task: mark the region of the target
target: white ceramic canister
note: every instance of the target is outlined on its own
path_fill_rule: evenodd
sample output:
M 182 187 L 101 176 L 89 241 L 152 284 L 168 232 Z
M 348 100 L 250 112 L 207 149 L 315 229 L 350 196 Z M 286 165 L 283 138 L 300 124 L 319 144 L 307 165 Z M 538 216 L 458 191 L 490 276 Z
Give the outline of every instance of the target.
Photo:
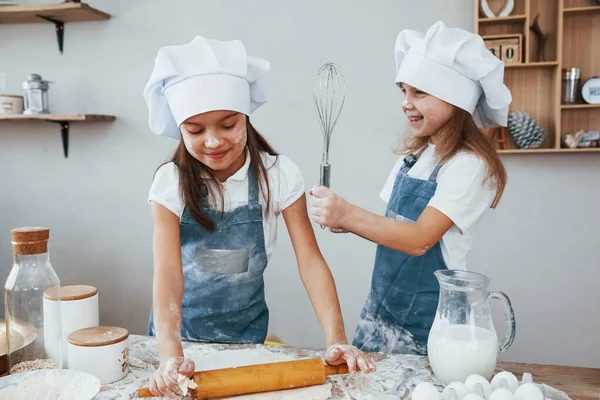
M 0 114 L 7 115 L 14 115 L 23 114 L 24 110 L 24 100 L 23 96 L 17 95 L 0 94 Z
M 100 327 L 88 328 L 71 333 L 68 338 L 68 351 L 69 369 L 86 372 L 98 377 L 103 385 L 115 382 L 121 380 L 128 374 L 129 370 L 128 354 L 129 334 L 127 330 L 123 328 L 111 326 L 104 326 Z
M 85 328 L 99 326 L 99 315 L 98 292 L 96 287 L 84 285 L 73 285 L 60 287 L 60 302 L 57 301 L 55 293 L 48 291 L 44 293 L 44 319 L 47 321 L 55 321 L 54 317 L 59 308 L 57 304 L 60 304 L 60 313 L 62 344 L 62 350 L 63 368 L 68 368 L 68 353 L 67 338 L 70 333 Z

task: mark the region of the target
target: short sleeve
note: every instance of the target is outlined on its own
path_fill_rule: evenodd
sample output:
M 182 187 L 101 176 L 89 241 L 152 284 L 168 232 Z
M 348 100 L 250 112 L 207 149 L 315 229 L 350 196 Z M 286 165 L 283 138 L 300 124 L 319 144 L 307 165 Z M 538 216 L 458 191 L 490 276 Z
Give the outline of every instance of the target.
M 179 192 L 179 179 L 177 166 L 171 162 L 163 165 L 156 171 L 153 182 L 149 191 L 148 202 L 153 201 L 160 204 L 179 217 L 181 216 L 183 210 L 182 201 Z
M 484 161 L 471 154 L 465 153 L 460 153 L 443 167 L 438 176 L 438 185 L 435 193 L 428 205 L 437 209 L 446 215 L 463 232 L 475 226 L 486 209 L 490 207 L 494 194 L 494 189 L 483 183 L 487 170 Z
M 302 175 L 297 165 L 286 156 L 280 155 L 278 157 L 277 166 L 279 170 L 278 189 L 278 202 L 277 213 L 280 213 L 298 200 L 301 196 L 305 194 L 305 183 Z
M 389 175 L 380 193 L 380 197 L 386 204 L 389 203 L 393 189 L 395 181 L 405 156 L 401 156 L 397 161 Z

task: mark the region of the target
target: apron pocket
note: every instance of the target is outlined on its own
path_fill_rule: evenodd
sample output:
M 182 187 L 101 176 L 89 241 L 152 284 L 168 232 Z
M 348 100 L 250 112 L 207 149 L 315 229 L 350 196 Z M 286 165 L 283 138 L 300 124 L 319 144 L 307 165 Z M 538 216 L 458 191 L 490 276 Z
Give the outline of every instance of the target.
M 194 262 L 195 266 L 201 271 L 222 274 L 239 274 L 247 272 L 249 267 L 249 259 L 250 251 L 247 249 L 231 250 L 213 249 L 209 249 L 198 247 L 195 253 L 196 256 Z
M 414 221 L 396 213 L 391 210 L 387 210 L 386 215 L 387 218 L 391 218 L 397 220 L 412 223 L 416 223 L 416 221 Z

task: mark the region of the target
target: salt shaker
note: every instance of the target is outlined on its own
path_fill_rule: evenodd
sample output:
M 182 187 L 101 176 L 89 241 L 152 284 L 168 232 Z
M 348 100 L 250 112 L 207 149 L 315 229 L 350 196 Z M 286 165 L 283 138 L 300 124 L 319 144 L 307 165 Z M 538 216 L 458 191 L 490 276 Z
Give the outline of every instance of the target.
M 44 292 L 52 293 L 56 298 L 60 298 L 60 282 L 50 262 L 48 249 L 49 229 L 38 227 L 12 229 L 13 261 L 13 266 L 5 284 L 5 313 L 7 325 L 8 359 L 8 369 L 11 374 L 35 369 L 52 368 L 60 368 L 62 364 L 62 352 L 60 314 L 56 314 L 50 319 L 44 319 Z
M 43 114 L 49 114 L 50 112 L 49 108 L 48 91 L 50 81 L 43 80 L 39 74 L 30 74 L 27 80 L 22 83 L 22 88 L 24 92 L 24 114 L 28 115 Z

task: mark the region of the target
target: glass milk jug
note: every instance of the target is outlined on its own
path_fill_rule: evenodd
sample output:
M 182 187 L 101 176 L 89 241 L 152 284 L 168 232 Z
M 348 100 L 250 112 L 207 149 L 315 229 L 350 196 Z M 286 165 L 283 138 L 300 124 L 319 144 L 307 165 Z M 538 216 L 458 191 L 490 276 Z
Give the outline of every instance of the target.
M 437 379 L 446 384 L 456 381 L 464 382 L 469 375 L 478 374 L 490 380 L 497 364 L 498 354 L 511 346 L 515 335 L 515 316 L 509 299 L 503 292 L 488 292 L 487 287 L 490 281 L 486 275 L 465 271 L 441 270 L 434 273 L 440 284 L 439 302 L 436 314 L 428 339 L 428 356 L 431 367 Z M 489 304 L 490 297 L 498 299 L 503 303 L 507 320 L 508 332 L 500 346 L 492 319 Z

